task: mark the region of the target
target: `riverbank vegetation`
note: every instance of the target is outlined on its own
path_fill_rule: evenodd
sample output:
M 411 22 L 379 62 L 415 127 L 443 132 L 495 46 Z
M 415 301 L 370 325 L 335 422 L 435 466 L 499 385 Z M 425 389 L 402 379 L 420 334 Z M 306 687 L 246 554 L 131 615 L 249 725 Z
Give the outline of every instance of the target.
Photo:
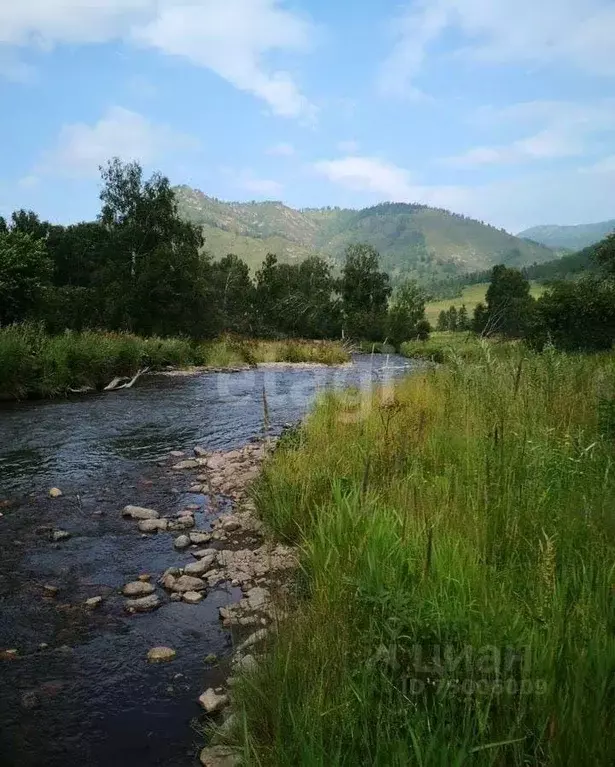
M 615 713 L 614 528 L 611 499 L 614 493 L 615 359 L 612 355 L 577 356 L 550 349 L 539 355 L 513 343 L 499 356 L 483 344 L 480 356 L 416 374 L 367 400 L 356 392 L 325 396 L 302 428 L 287 436 L 266 467 L 254 491 L 261 517 L 276 536 L 299 545 L 302 555 L 294 607 L 258 668 L 233 687 L 237 718 L 234 741 L 243 749 L 245 765 L 346 765 L 497 766 L 609 764 L 613 756 L 611 721 Z
M 276 361 L 339 364 L 349 360 L 349 354 L 341 344 L 327 341 L 312 342 L 292 339 L 282 342 L 262 340 L 249 340 L 228 336 L 212 341 L 198 342 L 190 339 L 149 337 L 144 338 L 128 333 L 83 331 L 68 331 L 62 334 L 48 335 L 40 325 L 24 324 L 0 328 L 0 399 L 61 396 L 73 391 L 102 389 L 118 376 L 132 377 L 141 370 L 158 371 L 196 366 L 223 369 Z

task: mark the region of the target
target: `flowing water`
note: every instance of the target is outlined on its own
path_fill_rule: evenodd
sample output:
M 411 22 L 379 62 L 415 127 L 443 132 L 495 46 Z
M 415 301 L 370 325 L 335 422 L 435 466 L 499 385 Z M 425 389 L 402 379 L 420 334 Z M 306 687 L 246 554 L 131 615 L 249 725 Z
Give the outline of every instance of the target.
M 356 355 L 351 366 L 340 368 L 270 368 L 233 373 L 146 377 L 133 389 L 67 400 L 8 404 L 0 407 L 0 737 L 1 767 L 189 767 L 198 763 L 196 757 L 203 740 L 197 699 L 203 690 L 224 679 L 224 669 L 207 665 L 203 659 L 212 652 L 222 659 L 231 655 L 231 637 L 218 621 L 218 607 L 239 598 L 239 591 L 230 587 L 212 590 L 199 605 L 168 602 L 151 614 L 127 616 L 118 589 L 143 572 L 157 578 L 168 566 L 185 564 L 189 555 L 174 551 L 170 535 L 140 536 L 133 523 L 122 519 L 119 512 L 126 503 L 153 507 L 168 515 L 197 502 L 197 528 L 208 529 L 213 513 L 204 497 L 189 495 L 190 477 L 170 471 L 169 451 L 184 450 L 188 456 L 197 443 L 209 449 L 232 449 L 262 435 L 265 417 L 273 434 L 304 416 L 318 391 L 328 387 L 365 386 L 411 371 L 416 363 L 397 357 Z M 158 644 L 173 647 L 178 653 L 172 664 L 150 665 L 145 660 L 148 649 Z M 97 594 L 106 598 L 101 609 L 86 612 L 83 601 Z M 51 543 L 50 529 L 68 530 L 72 537 L 60 543 Z M 20 653 L 17 660 L 2 659 L 1 651 L 14 648 Z M 51 500 L 46 494 L 52 485 L 61 488 L 63 497 Z M 56 597 L 47 596 L 46 584 L 59 588 Z

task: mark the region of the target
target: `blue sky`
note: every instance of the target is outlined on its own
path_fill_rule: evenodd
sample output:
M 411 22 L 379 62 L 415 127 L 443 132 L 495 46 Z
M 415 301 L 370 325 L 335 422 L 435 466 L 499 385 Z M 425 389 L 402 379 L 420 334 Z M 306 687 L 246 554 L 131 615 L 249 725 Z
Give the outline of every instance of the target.
M 92 218 L 98 210 L 98 166 L 112 156 L 140 160 L 148 172 L 158 168 L 176 183 L 187 183 L 223 200 L 280 199 L 295 207 L 335 205 L 361 207 L 385 200 L 423 202 L 452 209 L 515 231 L 538 223 L 579 223 L 615 218 L 615 1 L 607 0 L 253 0 L 0 0 L 0 147 L 0 213 L 20 207 L 34 208 L 44 217 L 63 222 Z

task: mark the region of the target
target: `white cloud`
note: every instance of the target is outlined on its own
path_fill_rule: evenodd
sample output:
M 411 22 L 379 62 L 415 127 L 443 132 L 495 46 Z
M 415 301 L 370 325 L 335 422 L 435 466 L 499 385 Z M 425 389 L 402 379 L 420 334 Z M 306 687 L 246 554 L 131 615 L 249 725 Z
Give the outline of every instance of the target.
M 613 174 L 615 178 L 615 155 L 611 155 L 603 158 L 596 162 L 582 169 L 584 173 L 607 174 Z
M 453 53 L 469 60 L 498 64 L 535 63 L 541 65 L 565 64 L 591 74 L 615 76 L 615 57 L 613 53 L 613 40 L 615 36 L 615 4 L 609 0 L 485 0 L 422 0 L 411 3 L 406 11 L 395 20 L 395 43 L 381 70 L 380 85 L 386 93 L 416 95 L 418 91 L 415 82 L 437 42 L 448 31 L 452 30 L 465 41 Z
M 264 100 L 276 115 L 314 120 L 315 110 L 287 71 L 269 68 L 265 60 L 267 53 L 278 51 L 301 52 L 309 49 L 315 34 L 315 27 L 307 20 L 282 6 L 282 0 L 126 0 L 21 0 L 16 3 L 3 2 L 0 8 L 0 46 L 34 46 L 48 49 L 60 43 L 100 43 L 118 38 L 154 48 L 165 54 L 182 56 L 197 65 L 209 68 L 237 88 Z
M 55 147 L 45 153 L 37 172 L 52 173 L 74 177 L 91 177 L 97 175 L 99 166 L 111 158 L 117 156 L 126 161 L 137 160 L 143 163 L 152 163 L 169 152 L 179 149 L 193 149 L 197 147 L 197 143 L 193 138 L 176 132 L 164 125 L 156 125 L 140 114 L 120 107 L 116 106 L 109 109 L 107 113 L 95 124 L 76 123 L 63 126 Z
M 431 187 L 414 184 L 409 172 L 405 169 L 375 157 L 349 156 L 338 159 L 317 161 L 313 166 L 313 170 L 338 185 L 354 191 L 367 193 L 373 201 L 389 200 L 401 202 L 414 202 L 456 209 L 463 205 L 466 198 L 465 190 L 460 187 L 435 186 Z
M 338 143 L 337 147 L 339 151 L 345 154 L 356 154 L 359 150 L 359 142 L 351 139 L 352 140 L 345 140 Z
M 293 145 L 289 143 L 282 142 L 277 144 L 270 147 L 266 150 L 266 154 L 271 156 L 290 157 L 295 154 L 295 149 Z
M 515 164 L 536 161 L 581 156 L 590 150 L 592 145 L 601 134 L 615 132 L 615 99 L 605 99 L 594 103 L 534 101 L 510 105 L 501 109 L 483 108 L 474 113 L 470 121 L 476 125 L 493 129 L 503 125 L 519 124 L 524 129 L 528 126 L 539 128 L 535 133 L 505 145 L 478 146 L 459 155 L 442 159 L 441 163 L 458 168 L 472 168 L 489 165 Z

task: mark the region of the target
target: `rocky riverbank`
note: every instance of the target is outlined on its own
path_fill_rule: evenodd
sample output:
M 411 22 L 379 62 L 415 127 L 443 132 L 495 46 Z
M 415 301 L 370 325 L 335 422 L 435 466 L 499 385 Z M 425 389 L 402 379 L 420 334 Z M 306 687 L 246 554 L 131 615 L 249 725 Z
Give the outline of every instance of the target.
M 232 692 L 233 674 L 256 667 L 258 649 L 283 616 L 278 605 L 282 603 L 289 574 L 297 565 L 296 552 L 291 547 L 267 541 L 248 491 L 268 453 L 275 448 L 275 439 L 271 438 L 235 450 L 209 452 L 199 447 L 194 448 L 194 458 L 174 451 L 172 470 L 190 479 L 189 493 L 206 495 L 215 518 L 208 529 L 197 529 L 195 522 L 196 503 L 169 517 L 161 516 L 156 510 L 130 505 L 123 508 L 122 515 L 133 522 L 142 535 L 169 535 L 169 547 L 186 555 L 184 566 L 171 566 L 162 573 L 155 585 L 147 575 L 126 584 L 123 590 L 126 611 L 133 613 L 157 609 L 167 600 L 196 604 L 204 598 L 209 590 L 224 584 L 241 588 L 241 599 L 218 608 L 222 625 L 230 630 L 234 647 L 232 659 L 226 670 L 226 682 L 205 690 L 197 701 L 211 724 L 220 724 L 216 739 L 223 739 L 225 731 L 232 726 Z M 228 767 L 236 763 L 236 758 L 226 746 L 215 743 L 202 749 L 199 760 L 207 767 Z M 172 661 L 174 657 L 174 648 L 158 647 L 150 651 L 150 662 Z M 231 502 L 231 511 L 216 514 L 222 504 Z

